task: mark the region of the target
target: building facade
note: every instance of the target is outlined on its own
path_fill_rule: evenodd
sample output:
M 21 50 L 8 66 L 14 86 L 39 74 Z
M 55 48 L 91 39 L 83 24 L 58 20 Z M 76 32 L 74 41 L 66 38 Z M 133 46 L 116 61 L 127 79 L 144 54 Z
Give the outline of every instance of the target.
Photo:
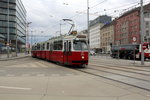
M 110 53 L 111 49 L 111 45 L 115 44 L 114 43 L 114 21 L 112 21 L 112 22 L 103 26 L 100 31 L 101 31 L 101 37 L 100 41 L 101 39 L 101 44 L 102 52 L 105 53 Z
M 90 42 L 90 49 L 91 49 L 97 52 L 101 52 L 102 51 L 101 44 L 101 39 L 100 41 L 101 37 L 100 34 L 101 36 L 100 32 L 101 34 L 100 30 L 104 25 L 111 22 L 112 18 L 110 16 L 104 15 L 102 16 L 100 16 L 95 19 L 91 21 L 90 22 L 90 23 L 89 38 L 90 36 L 89 40 L 90 38 L 89 44 Z
M 81 31 L 79 31 L 78 34 L 82 34 L 87 35 L 88 31 L 87 33 L 87 29 Z
M 90 49 L 100 49 L 101 45 L 100 40 L 100 28 L 105 24 L 101 23 L 99 23 L 91 27 L 90 28 L 90 32 L 89 30 L 90 36 Z
M 0 41 L 1 39 L 0 43 L 1 45 L 8 44 L 12 47 L 10 48 L 16 48 L 16 43 L 17 45 L 18 51 L 24 44 L 25 46 L 26 34 L 25 36 L 26 32 L 26 11 L 23 4 L 22 4 L 21 0 L 0 0 Z M 9 32 L 9 43 L 7 43 L 7 36 Z
M 148 10 L 148 12 L 147 10 L 145 14 L 144 12 L 144 16 L 145 20 L 144 18 L 145 24 L 144 22 L 145 26 L 143 27 L 145 27 L 145 31 L 144 34 L 145 32 L 144 37 L 145 35 L 144 40 L 146 42 L 150 42 L 150 10 Z
M 115 28 L 114 41 L 115 45 L 130 44 L 134 43 L 133 42 L 133 38 L 137 38 L 136 39 L 135 43 L 138 44 L 142 43 L 141 42 L 140 31 L 140 7 L 133 9 L 124 13 L 123 15 L 116 19 Z M 144 6 L 144 11 L 149 11 L 150 9 L 150 4 L 148 4 Z M 144 32 L 144 37 L 149 38 L 145 36 L 149 35 L 149 31 L 148 30 L 146 35 Z M 149 22 L 144 22 L 148 25 L 146 25 L 147 28 L 146 29 L 150 29 L 148 28 L 149 26 Z M 145 12 L 144 14 L 146 14 Z M 143 28 L 145 29 L 145 27 Z

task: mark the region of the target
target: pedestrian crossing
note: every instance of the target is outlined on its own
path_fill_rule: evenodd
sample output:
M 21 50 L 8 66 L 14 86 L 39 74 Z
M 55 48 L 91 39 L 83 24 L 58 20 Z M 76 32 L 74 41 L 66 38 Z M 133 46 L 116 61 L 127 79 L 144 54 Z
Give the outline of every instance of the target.
M 36 75 L 30 74 L 23 74 L 19 75 L 19 76 L 20 77 L 62 77 L 71 76 L 75 76 L 77 74 L 62 74 L 64 75 L 60 74 L 53 74 L 49 75 L 45 74 L 34 74 Z M 18 77 L 18 76 L 18 75 L 12 74 L 6 74 L 5 77 Z M 0 77 L 2 77 L 1 75 Z M 4 76 L 4 75 L 3 74 L 3 76 Z
M 47 63 L 43 62 L 35 62 L 31 63 L 21 64 L 16 65 L 18 64 L 7 66 L 4 67 L 15 68 L 42 68 L 55 67 L 53 64 L 49 63 L 45 62 Z
M 20 63 L 1 67 L 0 72 L 0 77 L 57 77 L 72 76 L 77 75 L 76 73 L 66 69 L 67 68 L 60 67 L 59 65 L 48 62 L 42 61 L 34 61 L 32 62 L 26 63 L 22 63 L 18 64 Z

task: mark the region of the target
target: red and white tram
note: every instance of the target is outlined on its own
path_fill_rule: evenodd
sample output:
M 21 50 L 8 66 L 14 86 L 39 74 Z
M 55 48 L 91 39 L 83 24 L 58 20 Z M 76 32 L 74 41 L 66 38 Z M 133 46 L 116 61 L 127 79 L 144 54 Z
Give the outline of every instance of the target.
M 38 43 L 32 46 L 32 57 L 35 57 L 43 59 L 60 63 L 66 65 L 71 65 L 82 66 L 84 67 L 88 65 L 88 50 L 87 46 L 86 37 L 85 35 L 69 35 L 67 36 L 61 36 L 53 38 L 50 39 L 50 40 L 40 43 Z

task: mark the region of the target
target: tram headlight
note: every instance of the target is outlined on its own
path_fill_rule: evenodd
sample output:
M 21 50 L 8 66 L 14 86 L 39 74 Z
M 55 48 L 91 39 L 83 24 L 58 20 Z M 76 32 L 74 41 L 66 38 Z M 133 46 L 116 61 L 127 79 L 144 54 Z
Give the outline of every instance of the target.
M 82 60 L 83 59 L 86 57 L 82 56 Z

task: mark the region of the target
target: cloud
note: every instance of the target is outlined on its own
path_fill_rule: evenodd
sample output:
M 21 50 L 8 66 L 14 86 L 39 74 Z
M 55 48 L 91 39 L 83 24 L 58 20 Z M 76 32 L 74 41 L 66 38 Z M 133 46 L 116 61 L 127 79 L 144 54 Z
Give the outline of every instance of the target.
M 54 36 L 55 36 L 55 32 L 60 30 L 60 20 L 66 18 L 70 18 L 75 21 L 76 30 L 81 30 L 86 28 L 87 26 L 87 19 L 86 14 L 87 4 L 87 0 L 28 0 L 22 0 L 25 7 L 27 11 L 27 21 L 32 23 L 31 27 L 33 31 L 34 30 L 39 31 L 34 34 L 41 34 L 40 31 L 44 31 L 43 35 L 44 34 L 51 34 Z M 90 6 L 91 7 L 95 6 L 93 5 L 97 5 L 96 7 L 90 9 L 90 13 L 96 13 L 100 15 L 106 14 L 115 15 L 115 16 L 119 14 L 119 11 L 118 13 L 114 13 L 114 10 L 118 10 L 123 9 L 123 8 L 117 8 L 118 6 L 122 6 L 126 4 L 128 4 L 130 7 L 130 3 L 137 2 L 141 2 L 138 0 L 107 0 L 101 4 L 99 5 L 96 4 L 98 4 L 104 0 L 89 0 Z M 70 25 L 66 24 L 68 25 L 62 25 L 62 33 L 65 33 L 69 31 Z M 96 16 L 90 15 L 90 19 L 93 19 L 99 16 Z M 79 14 L 75 13 L 78 11 L 83 12 L 83 14 Z M 112 9 L 110 8 L 115 8 L 116 6 L 116 9 Z M 127 7 L 123 7 L 126 8 L 129 6 L 125 6 Z M 106 11 L 103 10 L 106 9 Z

